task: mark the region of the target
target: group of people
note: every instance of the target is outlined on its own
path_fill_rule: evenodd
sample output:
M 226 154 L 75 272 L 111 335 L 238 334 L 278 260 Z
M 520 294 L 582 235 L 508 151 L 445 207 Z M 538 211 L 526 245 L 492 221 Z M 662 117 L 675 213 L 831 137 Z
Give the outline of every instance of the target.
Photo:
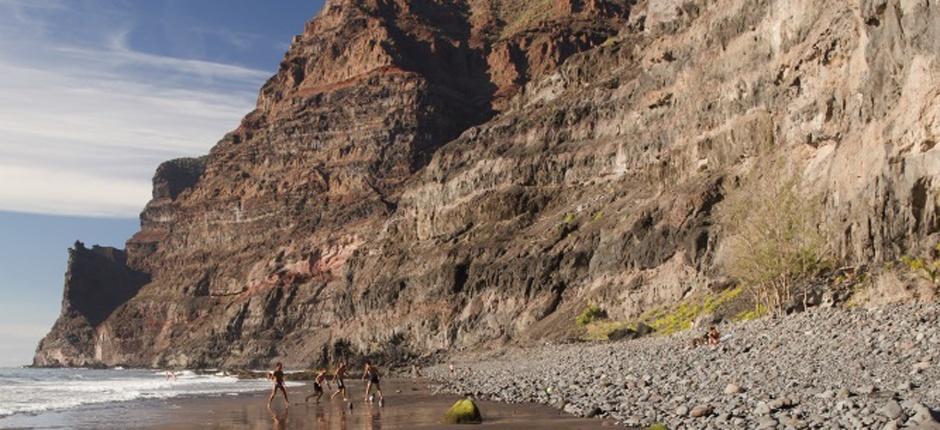
M 345 362 L 341 362 L 332 374 L 325 369 L 320 369 L 316 374 L 313 381 L 313 393 L 305 397 L 305 403 L 315 396 L 318 405 L 324 393 L 324 386 L 334 381 L 337 387 L 330 397 L 330 401 L 342 392 L 343 402 L 348 402 L 346 382 L 347 366 Z M 366 380 L 365 397 L 365 402 L 372 402 L 374 398 L 372 391 L 374 389 L 378 397 L 379 406 L 384 406 L 384 398 L 381 391 L 379 370 L 371 362 L 367 360 L 364 365 L 362 380 Z M 286 404 L 290 405 L 286 388 L 282 362 L 277 362 L 273 371 L 269 372 L 268 377 L 274 384 L 268 403 L 269 407 L 279 391 L 282 393 Z

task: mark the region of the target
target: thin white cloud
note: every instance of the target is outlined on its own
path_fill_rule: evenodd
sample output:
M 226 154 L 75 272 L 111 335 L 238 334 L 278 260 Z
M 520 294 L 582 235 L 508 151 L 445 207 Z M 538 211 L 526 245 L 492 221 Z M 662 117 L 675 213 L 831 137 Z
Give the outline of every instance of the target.
M 51 169 L 36 165 L 22 166 L 0 164 L 0 196 L 0 211 L 21 211 L 65 215 L 79 214 L 89 216 L 120 217 L 132 216 L 141 210 L 150 192 L 150 183 L 143 179 L 118 179 L 86 172 L 78 168 L 58 169 Z
M 126 21 L 100 22 L 79 30 L 94 36 L 77 43 L 67 42 L 35 28 L 48 28 L 55 24 L 42 8 L 51 8 L 61 13 L 62 2 L 26 3 L 22 1 L 0 0 L 0 14 L 11 18 L 0 18 L 0 115 L 0 210 L 71 215 L 116 216 L 136 216 L 150 196 L 150 179 L 158 163 L 173 157 L 203 155 L 224 133 L 236 127 L 240 118 L 253 108 L 257 89 L 270 73 L 235 65 L 170 57 L 136 51 L 128 45 Z

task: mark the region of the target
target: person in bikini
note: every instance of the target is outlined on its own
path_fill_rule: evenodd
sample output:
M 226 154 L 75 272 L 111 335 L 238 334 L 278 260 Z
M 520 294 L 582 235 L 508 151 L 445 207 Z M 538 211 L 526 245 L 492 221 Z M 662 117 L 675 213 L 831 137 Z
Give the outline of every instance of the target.
M 279 389 L 282 392 L 285 402 L 289 406 L 288 394 L 285 387 L 284 378 L 283 366 L 281 362 L 276 362 L 274 371 L 268 373 L 268 379 L 275 383 L 268 401 L 268 405 L 270 406 Z
M 320 369 L 315 378 L 313 384 L 314 392 L 305 398 L 305 403 L 308 402 L 311 397 L 316 397 L 316 403 L 319 404 L 321 398 L 324 392 L 323 385 L 326 380 L 326 373 L 327 373 L 325 369 Z
M 364 371 L 362 379 L 368 380 L 365 392 L 365 402 L 371 402 L 370 398 L 371 388 L 374 386 L 379 397 L 379 405 L 383 406 L 384 400 L 381 390 L 380 383 L 380 378 L 378 370 L 368 359 L 365 363 Z
M 343 392 L 343 400 L 348 402 L 346 391 L 345 380 L 345 376 L 347 369 L 345 362 L 341 362 L 339 366 L 334 374 L 334 381 L 336 384 L 337 389 L 336 390 L 331 397 L 331 399 L 335 398 L 338 393 Z

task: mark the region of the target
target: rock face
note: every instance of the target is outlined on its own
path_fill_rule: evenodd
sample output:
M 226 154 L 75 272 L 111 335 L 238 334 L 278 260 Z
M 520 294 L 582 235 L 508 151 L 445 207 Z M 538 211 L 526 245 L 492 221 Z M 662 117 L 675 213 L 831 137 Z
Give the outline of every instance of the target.
M 85 366 L 97 364 L 95 329 L 107 319 L 115 309 L 129 300 L 150 280 L 147 274 L 127 268 L 126 255 L 123 251 L 108 247 L 93 246 L 90 250 L 78 241 L 69 251 L 68 269 L 65 276 L 65 285 L 61 315 L 48 335 L 40 343 L 33 365 L 42 366 Z
M 839 255 L 847 262 L 879 264 L 936 241 L 940 228 L 938 194 L 940 119 L 940 5 L 922 1 L 806 1 L 422 0 L 334 0 L 295 38 L 277 74 L 261 89 L 257 107 L 203 159 L 170 161 L 157 171 L 153 199 L 141 215 L 142 230 L 128 241 L 128 269 L 147 273 L 153 279 L 77 342 L 97 363 L 157 366 L 256 366 L 276 357 L 289 365 L 307 365 L 350 350 L 363 354 L 414 353 L 564 337 L 586 300 L 608 303 L 614 316 L 629 317 L 708 285 L 715 276 L 722 235 L 712 216 L 726 189 L 768 152 L 786 158 L 807 185 L 823 194 Z M 50 337 L 64 338 L 79 334 L 59 320 Z M 37 354 L 37 364 L 53 353 L 45 340 Z

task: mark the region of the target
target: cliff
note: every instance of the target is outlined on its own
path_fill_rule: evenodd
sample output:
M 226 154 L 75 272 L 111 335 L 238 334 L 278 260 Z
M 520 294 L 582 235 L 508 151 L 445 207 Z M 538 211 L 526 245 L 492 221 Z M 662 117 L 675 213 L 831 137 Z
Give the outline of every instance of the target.
M 125 252 L 113 248 L 93 246 L 90 250 L 79 241 L 69 251 L 68 268 L 66 274 L 61 314 L 49 334 L 40 343 L 33 364 L 39 366 L 89 366 L 99 364 L 95 353 L 96 338 L 95 329 L 108 319 L 112 312 L 135 295 L 141 287 L 149 282 L 149 275 L 127 268 Z
M 203 159 L 169 162 L 155 176 L 154 198 L 141 215 L 142 230 L 128 241 L 127 269 L 147 273 L 151 280 L 96 324 L 69 325 L 65 310 L 49 338 L 75 338 L 76 352 L 59 354 L 58 363 L 91 356 L 96 363 L 153 366 L 255 366 L 276 358 L 292 365 L 310 365 L 351 349 L 361 354 L 432 353 L 436 351 L 567 338 L 575 315 L 588 301 L 606 302 L 611 313 L 626 319 L 724 282 L 719 269 L 723 237 L 713 209 L 768 157 L 782 159 L 824 206 L 835 252 L 846 264 L 879 265 L 934 243 L 940 226 L 936 185 L 940 167 L 940 68 L 937 49 L 940 6 L 922 1 L 640 1 L 334 0 L 294 40 L 276 75 L 261 89 L 257 107 Z M 36 364 L 49 364 L 59 349 L 45 340 L 38 350 Z

